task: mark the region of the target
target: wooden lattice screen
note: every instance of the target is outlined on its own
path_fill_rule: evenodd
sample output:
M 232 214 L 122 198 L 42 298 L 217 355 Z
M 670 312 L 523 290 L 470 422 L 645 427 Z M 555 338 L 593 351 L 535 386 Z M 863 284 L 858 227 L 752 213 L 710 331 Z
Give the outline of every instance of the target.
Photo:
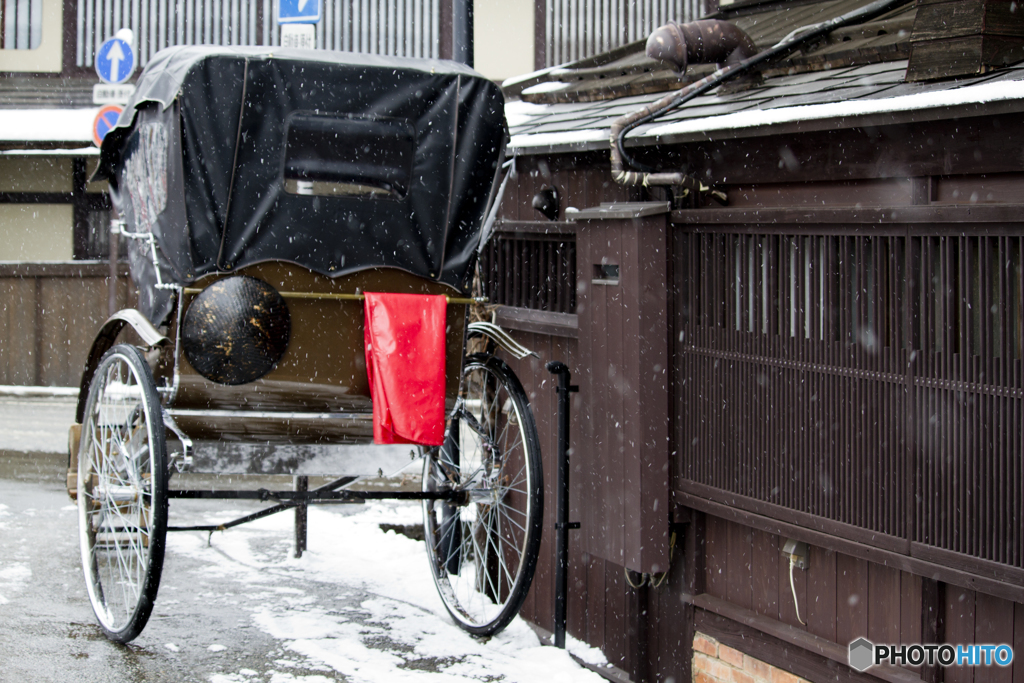
M 675 234 L 675 314 L 677 489 L 873 544 L 940 560 L 951 551 L 1019 568 L 1024 567 L 1024 475 L 1022 447 L 1022 313 L 1021 236 L 915 236 L 902 229 L 898 234 L 749 234 L 679 230 Z
M 560 313 L 576 313 L 576 243 L 574 234 L 553 231 L 544 233 L 514 232 L 499 232 L 486 244 L 481 254 L 480 272 L 484 292 L 490 303 Z

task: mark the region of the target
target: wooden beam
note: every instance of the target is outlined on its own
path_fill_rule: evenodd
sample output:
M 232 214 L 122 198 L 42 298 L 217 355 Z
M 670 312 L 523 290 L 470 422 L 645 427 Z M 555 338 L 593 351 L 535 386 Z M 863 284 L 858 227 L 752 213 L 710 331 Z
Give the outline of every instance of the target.
M 63 193 L 57 192 L 0 192 L 0 204 L 73 204 L 75 200 L 74 192 Z
M 496 324 L 505 328 L 574 339 L 578 338 L 578 317 L 574 314 L 553 312 L 506 306 L 500 306 L 496 312 Z
M 685 592 L 694 595 L 702 594 L 706 591 L 705 560 L 706 517 L 703 512 L 693 510 L 687 512 L 688 523 L 682 528 L 683 538 Z M 683 627 L 684 631 L 683 676 L 681 681 L 693 681 L 693 643 L 696 631 L 695 622 L 695 610 L 692 603 L 685 603 Z
M 782 522 L 810 529 L 831 536 L 842 537 L 854 542 L 909 556 L 912 544 L 907 539 L 884 534 L 858 526 L 829 519 L 816 515 L 715 488 L 701 483 L 683 479 L 676 485 L 677 500 L 681 500 L 678 496 L 711 500 L 738 510 L 745 510 L 753 514 L 776 519 Z
M 454 10 L 453 0 L 440 0 L 439 5 L 439 57 L 442 59 L 453 59 L 453 54 L 454 28 L 453 24 Z
M 910 58 L 907 70 L 907 81 L 923 81 L 982 74 L 992 70 L 1024 59 L 1024 23 L 1014 3 L 996 0 L 946 0 L 919 2 L 911 36 Z
M 87 258 L 88 240 L 89 236 L 88 231 L 89 227 L 88 222 L 89 204 L 87 195 L 86 166 L 85 158 L 73 158 L 72 165 L 73 225 L 73 258 L 77 260 Z
M 572 221 L 519 221 L 504 219 L 497 222 L 494 229 L 494 234 L 507 233 L 518 233 L 539 234 L 571 237 L 576 234 L 576 223 Z
M 910 572 L 915 574 L 1016 602 L 1024 602 L 1024 581 L 1012 583 L 927 561 L 908 555 L 854 541 L 787 522 L 781 521 L 676 490 L 676 505 L 694 508 L 714 516 L 777 535 L 794 539 L 872 562 Z
M 546 22 L 547 2 L 534 1 L 534 70 L 537 71 L 546 68 L 548 56 L 547 53 L 547 39 Z
M 736 226 L 749 226 L 752 232 L 767 233 L 779 230 L 792 234 L 792 225 L 797 225 L 821 235 L 820 226 L 836 225 L 899 226 L 899 232 L 909 225 L 918 225 L 927 229 L 929 235 L 937 235 L 936 228 L 938 224 L 951 223 L 970 224 L 972 234 L 986 234 L 980 224 L 1003 224 L 1012 234 L 1019 234 L 1020 217 L 1024 214 L 1024 204 L 945 205 L 853 208 L 849 207 L 827 208 L 804 207 L 732 208 L 710 208 L 677 210 L 672 212 L 671 219 L 674 224 L 700 227 L 700 231 L 716 232 L 717 226 L 728 226 L 728 232 L 736 232 Z M 959 226 L 953 229 L 959 235 L 964 229 Z
M 859 673 L 848 666 L 848 648 L 776 620 L 765 617 L 708 594 L 696 595 L 681 594 L 680 598 L 698 608 L 695 614 L 696 629 L 713 637 L 719 641 L 764 662 L 810 680 L 828 680 L 837 683 L 866 683 L 880 679 L 892 683 L 922 683 L 922 679 L 907 670 L 889 665 L 872 666 L 869 673 Z
M 639 683 L 649 680 L 648 652 L 648 613 L 649 589 L 644 577 L 632 572 L 628 572 L 629 579 L 639 586 L 626 585 L 626 643 L 628 663 L 631 680 Z
M 107 261 L 51 262 L 34 262 L 0 263 L 0 278 L 80 277 L 85 278 L 106 277 L 108 270 Z M 120 263 L 119 268 L 119 276 L 127 276 L 129 271 L 127 263 Z

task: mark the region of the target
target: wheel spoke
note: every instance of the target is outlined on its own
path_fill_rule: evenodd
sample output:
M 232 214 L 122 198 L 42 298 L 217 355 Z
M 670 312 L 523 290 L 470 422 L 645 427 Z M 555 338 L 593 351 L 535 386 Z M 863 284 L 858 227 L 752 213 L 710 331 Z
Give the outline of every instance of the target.
M 504 516 L 507 522 L 515 526 L 521 531 L 525 533 L 527 531 L 526 528 L 513 520 L 509 516 L 504 505 L 499 508 L 499 514 Z M 523 513 L 525 517 L 525 513 Z
M 532 579 L 538 548 L 542 510 L 539 441 L 524 391 L 505 364 L 494 358 L 481 355 L 470 357 L 463 369 L 461 393 L 452 418 L 446 445 L 432 452 L 425 461 L 423 487 L 426 492 L 453 488 L 472 493 L 471 502 L 460 507 L 458 516 L 463 530 L 458 548 L 447 547 L 443 539 L 445 521 L 443 503 L 424 502 L 424 510 L 428 552 L 434 579 L 445 605 L 460 626 L 479 635 L 490 635 L 505 627 L 521 606 Z M 450 451 L 452 440 L 457 438 L 458 462 Z M 457 574 L 454 567 L 454 557 L 459 558 Z

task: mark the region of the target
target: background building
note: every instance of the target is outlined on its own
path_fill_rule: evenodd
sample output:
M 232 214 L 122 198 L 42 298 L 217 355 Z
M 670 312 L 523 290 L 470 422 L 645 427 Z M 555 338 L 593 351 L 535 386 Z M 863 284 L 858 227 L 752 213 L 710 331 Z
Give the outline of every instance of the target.
M 97 262 L 107 258 L 109 211 L 104 185 L 86 183 L 99 152 L 92 143 L 92 124 L 99 107 L 93 100 L 96 52 L 103 42 L 124 26 L 132 30 L 140 68 L 162 47 L 186 44 L 243 45 L 280 45 L 274 0 L 1 0 L 0 5 L 0 264 L 0 290 L 3 294 L 0 327 L 0 384 L 77 384 L 85 352 L 84 341 L 68 325 L 72 319 L 91 331 L 107 313 L 109 304 L 104 294 L 106 269 Z M 453 0 L 323 0 L 322 19 L 316 26 L 316 46 L 325 49 L 414 57 L 453 58 L 473 62 L 485 75 L 498 80 L 603 50 L 634 38 L 666 18 L 684 18 L 701 8 L 691 0 L 609 0 L 595 3 L 578 0 L 477 0 L 470 8 Z M 88 301 L 78 300 L 71 311 L 61 304 L 72 290 L 92 292 Z M 57 279 L 55 264 L 71 262 L 76 266 Z M 82 276 L 89 282 L 83 291 L 75 277 Z M 24 277 L 39 281 L 29 288 Z

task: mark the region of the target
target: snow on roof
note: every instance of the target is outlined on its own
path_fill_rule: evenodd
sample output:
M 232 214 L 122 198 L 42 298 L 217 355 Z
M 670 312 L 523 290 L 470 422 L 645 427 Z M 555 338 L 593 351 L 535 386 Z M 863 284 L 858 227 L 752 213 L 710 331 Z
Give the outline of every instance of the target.
M 854 117 L 976 104 L 981 105 L 1010 100 L 1024 100 L 1024 81 L 1002 81 L 964 87 L 885 98 L 836 102 L 762 110 L 758 109 L 711 117 L 692 119 L 651 127 L 643 133 L 642 137 L 655 138 L 683 133 L 708 132 L 828 118 Z
M 75 157 L 88 156 L 99 156 L 99 149 L 93 146 L 81 147 L 54 149 L 39 148 L 33 149 L 28 148 L 22 149 L 12 149 L 0 150 L 0 156 L 71 156 Z
M 877 126 L 879 117 L 892 117 L 892 121 L 983 114 L 986 108 L 1000 104 L 1024 109 L 1024 63 L 974 78 L 930 83 L 904 83 L 906 60 L 770 78 L 763 85 L 746 91 L 703 95 L 645 125 L 630 134 L 629 139 L 665 144 L 696 140 L 755 135 L 780 125 L 818 122 L 819 126 L 852 127 L 869 118 Z M 663 92 L 601 101 L 542 104 L 518 101 L 507 102 L 506 109 L 511 135 L 510 150 L 528 153 L 555 152 L 584 149 L 595 150 L 607 149 L 610 126 L 614 120 L 664 96 Z
M 571 85 L 568 83 L 557 81 L 547 81 L 528 87 L 521 92 L 525 95 L 546 92 L 550 92 L 565 89 Z
M 531 135 L 513 135 L 510 140 L 509 146 L 514 149 L 520 149 L 532 147 L 545 147 L 553 145 L 570 145 L 583 143 L 602 142 L 607 144 L 609 139 L 609 129 L 589 129 L 552 133 L 542 133 Z
M 529 122 L 533 116 L 543 116 L 549 110 L 546 105 L 535 104 L 518 100 L 507 102 L 505 106 L 505 114 L 507 123 L 511 127 L 515 127 L 523 125 Z
M 92 143 L 92 129 L 94 120 L 100 108 L 93 107 L 80 109 L 0 109 L 0 143 L 10 142 L 21 143 L 35 142 Z

